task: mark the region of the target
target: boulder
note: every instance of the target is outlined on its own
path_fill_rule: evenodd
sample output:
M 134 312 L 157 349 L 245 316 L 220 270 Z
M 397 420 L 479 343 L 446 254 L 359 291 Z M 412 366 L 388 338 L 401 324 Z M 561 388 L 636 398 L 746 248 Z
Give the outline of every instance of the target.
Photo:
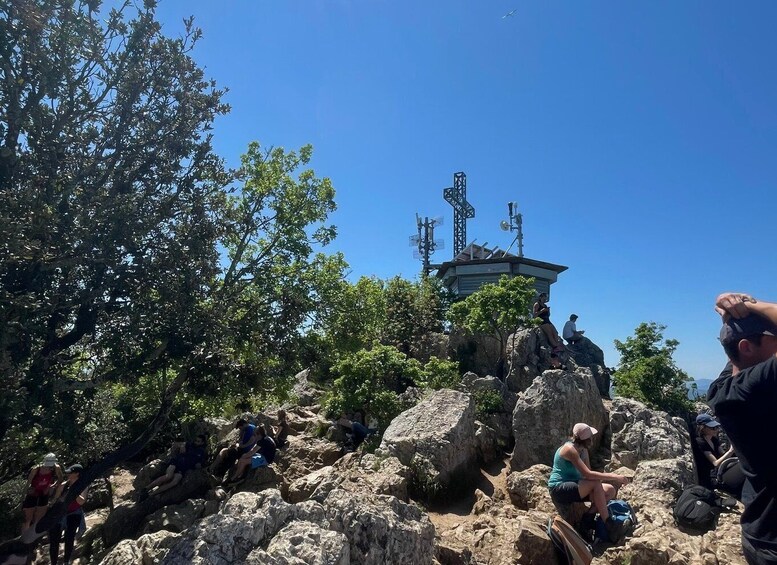
M 538 328 L 521 328 L 508 338 L 506 352 L 508 372 L 505 379 L 505 383 L 510 391 L 521 392 L 527 389 L 536 377 L 541 374 L 540 365 L 549 366 L 549 355 L 539 348 L 540 340 L 546 338 Z
M 501 453 L 499 438 L 496 431 L 479 421 L 475 421 L 475 438 L 477 449 L 478 460 L 482 463 L 486 464 L 494 461 L 500 457 Z
M 571 358 L 575 360 L 576 364 L 581 367 L 590 367 L 594 365 L 602 367 L 605 365 L 603 350 L 586 337 L 583 337 L 574 344 L 567 344 L 566 348 Z
M 83 506 L 83 511 L 88 512 L 102 508 L 113 508 L 113 491 L 112 486 L 109 480 L 104 478 L 99 478 L 92 482 L 87 493 L 87 499 Z
M 120 504 L 109 514 L 104 526 L 105 541 L 108 548 L 123 539 L 135 537 L 142 526 L 144 521 L 147 516 L 166 506 L 179 504 L 191 498 L 201 498 L 210 489 L 210 480 L 205 470 L 200 469 L 186 473 L 180 484 L 173 488 L 158 495 L 151 496 L 142 502 L 128 502 Z
M 143 466 L 138 472 L 133 481 L 133 486 L 136 491 L 142 490 L 156 478 L 163 475 L 168 466 L 169 457 L 168 459 L 155 459 Z
M 167 506 L 155 512 L 147 517 L 143 531 L 146 534 L 164 530 L 172 532 L 179 533 L 192 525 L 201 518 L 204 512 L 206 503 L 204 499 L 191 499 L 176 505 Z
M 249 469 L 246 473 L 245 479 L 234 487 L 234 492 L 245 492 L 243 491 L 258 492 L 270 488 L 278 488 L 280 481 L 274 464 L 254 469 Z
M 547 484 L 552 468 L 543 464 L 532 465 L 527 470 L 511 472 L 507 478 L 507 488 L 512 502 L 517 508 L 525 510 L 536 509 L 551 513 L 555 510 L 549 494 Z
M 292 482 L 288 490 L 288 494 L 287 498 L 289 502 L 294 503 L 300 502 L 309 499 L 319 485 L 324 481 L 335 475 L 336 473 L 332 466 L 327 466 L 312 472 Z
M 431 564 L 433 559 L 435 530 L 428 518 L 419 508 L 405 503 L 391 496 L 368 494 L 356 497 L 345 491 L 339 489 L 330 493 L 323 504 L 331 528 L 344 534 L 349 540 L 351 563 L 363 565 L 382 565 L 386 563 L 404 563 L 418 565 Z
M 287 565 L 350 565 L 350 547 L 347 537 L 341 533 L 325 529 L 314 523 L 301 521 L 291 523 L 279 531 L 269 544 L 266 550 L 256 549 L 249 553 L 245 561 L 245 565 Z
M 427 399 L 397 416 L 385 431 L 378 453 L 395 456 L 402 464 L 411 468 L 418 475 L 422 475 L 424 485 L 437 485 L 441 491 L 446 491 L 456 484 L 460 486 L 465 484 L 477 468 L 477 446 L 474 435 L 474 402 L 468 394 L 444 389 L 432 393 Z
M 635 469 L 640 461 L 650 460 L 670 459 L 690 454 L 691 448 L 688 427 L 682 419 L 668 416 L 665 412 L 650 409 L 638 401 L 618 397 L 613 400 L 610 411 L 610 419 L 612 462 L 613 467 L 622 466 Z
M 318 403 L 323 391 L 310 382 L 311 369 L 306 369 L 296 374 L 294 378 L 295 383 L 292 389 L 291 393 L 297 400 L 296 404 L 305 407 L 314 405 Z
M 589 368 L 581 368 L 576 372 L 557 370 L 548 370 L 534 380 L 531 386 L 519 395 L 513 414 L 512 428 L 515 444 L 510 460 L 511 470 L 522 470 L 536 464 L 551 464 L 555 452 L 571 435 L 572 428 L 576 422 L 586 422 L 601 432 L 594 437 L 594 448 L 600 442 L 608 424 L 606 411 Z
M 160 563 L 169 549 L 177 543 L 180 538 L 178 534 L 165 531 L 158 532 L 144 535 L 136 540 L 127 539 L 120 542 L 103 558 L 99 565 L 150 565 Z

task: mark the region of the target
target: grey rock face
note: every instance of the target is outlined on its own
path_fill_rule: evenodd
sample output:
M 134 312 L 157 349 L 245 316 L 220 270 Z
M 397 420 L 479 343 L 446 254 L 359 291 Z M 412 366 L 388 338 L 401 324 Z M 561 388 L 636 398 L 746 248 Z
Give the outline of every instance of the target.
M 256 549 L 249 554 L 245 561 L 246 565 L 350 565 L 350 548 L 347 537 L 341 533 L 325 529 L 314 523 L 302 521 L 297 521 L 290 524 L 279 531 L 269 544 L 266 550 Z
M 378 453 L 395 456 L 402 464 L 414 469 L 423 468 L 427 480 L 438 484 L 444 490 L 452 486 L 455 481 L 468 476 L 476 466 L 477 448 L 474 432 L 474 403 L 468 394 L 450 390 L 434 391 L 430 397 L 396 417 L 385 431 Z
M 536 464 L 550 464 L 557 448 L 571 436 L 572 427 L 578 422 L 584 422 L 596 428 L 600 433 L 594 437 L 594 446 L 598 445 L 608 424 L 606 411 L 590 371 L 584 367 L 573 373 L 559 370 L 550 370 L 537 377 L 529 388 L 519 395 L 513 414 L 513 435 L 516 440 L 510 463 L 513 471 L 522 470 Z

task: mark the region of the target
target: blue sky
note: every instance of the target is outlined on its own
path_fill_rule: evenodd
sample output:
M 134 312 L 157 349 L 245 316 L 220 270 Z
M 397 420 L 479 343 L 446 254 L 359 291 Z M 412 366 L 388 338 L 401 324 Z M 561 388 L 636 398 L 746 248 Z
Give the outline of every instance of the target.
M 161 0 L 157 13 L 167 34 L 178 35 L 183 18 L 192 14 L 205 35 L 193 54 L 209 76 L 228 89 L 232 113 L 216 122 L 216 150 L 234 165 L 250 140 L 290 149 L 312 142 L 316 173 L 333 179 L 339 208 L 332 218 L 340 233 L 332 249 L 344 252 L 354 279 L 362 275 L 415 277 L 421 268 L 406 240 L 415 232 L 415 214 L 445 217 L 436 235 L 445 239 L 446 249 L 433 256 L 439 262 L 452 258 L 452 210 L 441 196 L 457 170 L 468 173 L 468 199 L 477 213 L 468 224 L 468 239 L 507 248 L 512 237 L 498 228 L 510 201 L 517 201 L 524 216 L 525 256 L 568 266 L 551 291 L 552 319 L 560 329 L 570 312 L 579 314 L 578 326 L 605 350 L 607 365 L 617 365 L 612 339 L 625 339 L 642 320 L 667 324 L 666 336 L 680 340 L 676 362 L 697 379 L 714 377 L 725 359 L 716 338 L 720 322 L 713 310 L 714 297 L 723 290 L 741 290 L 777 302 L 772 236 L 777 178 L 777 37 L 774 33 L 777 3 L 672 2 L 606 3 L 445 0 L 235 0 L 220 2 Z

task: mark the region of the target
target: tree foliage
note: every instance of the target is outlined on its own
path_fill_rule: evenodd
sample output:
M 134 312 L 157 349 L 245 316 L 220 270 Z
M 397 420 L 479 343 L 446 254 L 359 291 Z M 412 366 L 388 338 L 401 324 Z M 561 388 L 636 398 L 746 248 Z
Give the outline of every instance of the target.
M 520 327 L 529 325 L 531 320 L 531 306 L 536 294 L 534 286 L 534 279 L 519 276 L 511 278 L 504 274 L 496 284 L 486 284 L 463 300 L 452 305 L 447 315 L 452 323 L 473 333 L 480 333 L 494 336 L 501 344 L 501 359 L 503 359 L 508 337 Z
M 86 3 L 63 0 L 0 0 L 0 213 L 0 372 L 0 478 L 18 474 L 41 453 L 57 447 L 62 455 L 93 461 L 121 440 L 112 402 L 148 394 L 141 436 L 84 474 L 84 481 L 140 449 L 165 423 L 174 405 L 197 398 L 210 398 L 260 385 L 265 377 L 299 368 L 297 350 L 309 328 L 322 325 L 327 309 L 324 303 L 339 288 L 345 264 L 341 256 L 319 252 L 336 234 L 326 218 L 335 207 L 332 183 L 306 168 L 313 152 L 309 145 L 294 151 L 250 145 L 238 171 L 229 171 L 212 149 L 210 132 L 215 118 L 228 110 L 215 83 L 207 78 L 190 55 L 200 35 L 190 19 L 181 38 L 163 36 L 151 1 L 98 14 L 99 1 Z M 79 440 L 107 434 L 111 440 L 86 449 Z
M 634 335 L 627 338 L 625 342 L 615 340 L 614 344 L 621 357 L 619 365 L 614 376 L 614 385 L 618 395 L 642 401 L 652 407 L 674 413 L 679 413 L 690 408 L 690 402 L 687 397 L 686 382 L 691 379 L 683 370 L 677 367 L 672 357 L 679 344 L 678 340 L 664 338 L 663 333 L 667 326 L 651 322 L 647 323 L 643 322 L 635 330 Z

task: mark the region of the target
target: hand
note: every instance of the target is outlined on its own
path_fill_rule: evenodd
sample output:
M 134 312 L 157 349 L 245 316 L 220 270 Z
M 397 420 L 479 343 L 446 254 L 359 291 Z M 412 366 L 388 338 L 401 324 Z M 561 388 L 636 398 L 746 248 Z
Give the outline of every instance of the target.
M 618 480 L 619 486 L 624 486 L 630 482 L 631 482 L 631 478 L 630 478 L 626 476 L 620 475 Z
M 741 318 L 748 316 L 750 313 L 748 303 L 756 303 L 755 299 L 749 295 L 741 293 L 723 293 L 716 298 L 715 309 L 722 317 L 725 323 L 730 317 Z

